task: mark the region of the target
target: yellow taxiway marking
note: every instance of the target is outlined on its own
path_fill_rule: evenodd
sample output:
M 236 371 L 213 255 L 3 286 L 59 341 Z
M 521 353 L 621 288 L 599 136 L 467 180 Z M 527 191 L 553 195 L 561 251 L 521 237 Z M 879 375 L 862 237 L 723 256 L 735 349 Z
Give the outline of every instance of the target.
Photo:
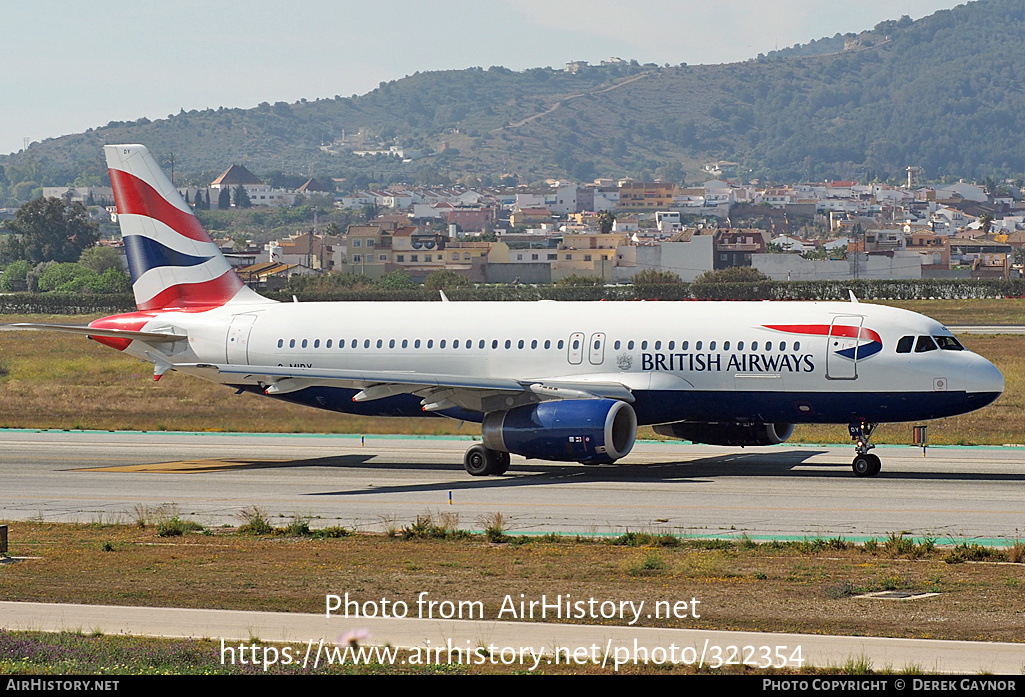
M 157 463 L 91 468 L 76 468 L 76 471 L 101 472 L 142 472 L 165 473 L 199 473 L 235 469 L 267 467 L 273 467 L 291 461 L 289 460 L 258 460 L 248 459 L 214 458 Z

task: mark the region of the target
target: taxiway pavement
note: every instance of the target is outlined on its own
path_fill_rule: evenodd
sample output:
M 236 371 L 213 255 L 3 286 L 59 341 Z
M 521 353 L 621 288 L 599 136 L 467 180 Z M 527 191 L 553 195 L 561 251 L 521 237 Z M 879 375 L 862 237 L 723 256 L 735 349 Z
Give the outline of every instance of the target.
M 0 431 L 0 519 L 83 522 L 133 522 L 136 509 L 174 504 L 182 515 L 207 525 L 238 524 L 240 510 L 256 504 L 270 517 L 312 516 L 312 526 L 341 525 L 369 531 L 404 525 L 426 511 L 458 514 L 461 528 L 478 529 L 483 518 L 500 511 L 513 532 L 619 534 L 627 530 L 696 535 L 780 537 L 884 536 L 897 530 L 957 542 L 969 539 L 998 543 L 1021 534 L 1025 513 L 1025 447 L 932 447 L 924 457 L 919 448 L 879 446 L 883 469 L 877 478 L 857 478 L 851 473 L 851 447 L 792 445 L 736 449 L 641 441 L 627 458 L 612 466 L 590 466 L 514 459 L 506 477 L 472 478 L 460 466 L 470 439 L 360 436 L 5 431 Z

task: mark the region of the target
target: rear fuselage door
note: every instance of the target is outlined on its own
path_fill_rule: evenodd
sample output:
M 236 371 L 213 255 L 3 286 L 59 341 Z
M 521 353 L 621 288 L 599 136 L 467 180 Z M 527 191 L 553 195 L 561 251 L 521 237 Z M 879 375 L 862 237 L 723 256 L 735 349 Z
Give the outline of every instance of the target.
M 827 340 L 826 365 L 826 379 L 843 380 L 852 380 L 857 378 L 857 367 L 859 340 L 864 317 L 853 315 L 841 315 L 833 318 Z
M 251 331 L 257 317 L 255 314 L 242 314 L 234 317 L 228 331 L 226 351 L 227 363 L 237 365 L 245 365 L 249 364 L 248 351 L 248 346 Z

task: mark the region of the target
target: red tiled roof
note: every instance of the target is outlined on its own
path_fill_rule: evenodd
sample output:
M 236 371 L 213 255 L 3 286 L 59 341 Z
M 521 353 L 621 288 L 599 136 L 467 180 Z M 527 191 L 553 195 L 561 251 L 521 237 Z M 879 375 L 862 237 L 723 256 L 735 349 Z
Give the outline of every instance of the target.
M 232 165 L 221 175 L 211 183 L 211 186 L 223 186 L 250 185 L 262 185 L 265 183 L 244 167 L 240 165 Z

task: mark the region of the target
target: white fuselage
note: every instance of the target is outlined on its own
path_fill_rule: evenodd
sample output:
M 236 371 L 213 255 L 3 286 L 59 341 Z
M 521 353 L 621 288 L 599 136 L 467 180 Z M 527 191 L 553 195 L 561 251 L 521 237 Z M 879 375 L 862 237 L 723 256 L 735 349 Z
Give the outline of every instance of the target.
M 968 411 L 990 402 L 1003 390 L 1003 377 L 988 361 L 969 351 L 942 348 L 896 353 L 901 337 L 951 337 L 950 332 L 934 320 L 912 312 L 864 303 L 744 302 L 539 302 L 303 303 L 232 305 L 197 313 L 161 312 L 144 326 L 148 330 L 171 327 L 190 336 L 166 355 L 173 364 L 209 363 L 321 370 L 337 369 L 404 372 L 526 381 L 568 379 L 622 384 L 634 393 L 640 423 L 696 420 L 846 422 L 854 418 L 887 421 L 918 420 Z M 349 408 L 352 391 L 321 407 L 375 414 L 367 405 Z M 219 381 L 235 385 L 254 385 L 261 380 L 220 376 Z M 147 346 L 135 341 L 127 350 L 146 359 Z M 383 413 L 395 413 L 392 404 Z

